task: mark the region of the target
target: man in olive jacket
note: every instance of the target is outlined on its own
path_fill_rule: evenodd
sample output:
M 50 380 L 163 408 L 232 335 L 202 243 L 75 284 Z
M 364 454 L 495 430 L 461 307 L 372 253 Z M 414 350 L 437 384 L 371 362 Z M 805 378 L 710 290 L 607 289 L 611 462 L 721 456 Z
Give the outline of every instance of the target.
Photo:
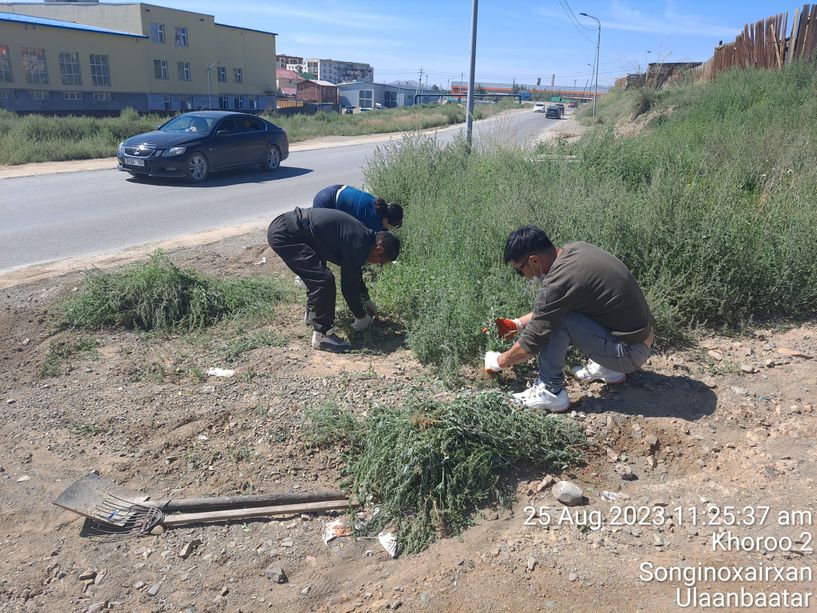
M 485 367 L 488 372 L 496 372 L 537 355 L 539 359 L 539 377 L 526 391 L 514 395 L 515 399 L 528 407 L 557 412 L 566 410 L 570 403 L 564 387 L 563 374 L 566 351 L 571 340 L 591 359 L 585 366 L 574 368 L 571 373 L 581 380 L 620 384 L 628 373 L 639 369 L 649 358 L 654 337 L 654 320 L 642 291 L 632 274 L 621 261 L 606 251 L 585 242 L 570 243 L 560 248 L 554 246 L 544 231 L 534 226 L 526 226 L 511 233 L 506 242 L 504 260 L 526 279 L 538 278 L 542 283 L 531 312 L 514 320 L 508 337 L 518 333 L 520 337 L 507 352 L 486 352 Z

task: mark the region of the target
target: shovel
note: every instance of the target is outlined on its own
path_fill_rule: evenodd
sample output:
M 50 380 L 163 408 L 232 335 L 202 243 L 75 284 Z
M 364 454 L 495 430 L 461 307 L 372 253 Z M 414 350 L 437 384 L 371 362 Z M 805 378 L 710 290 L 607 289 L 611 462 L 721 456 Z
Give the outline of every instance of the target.
M 114 483 L 95 474 L 89 474 L 73 483 L 55 499 L 54 504 L 90 519 L 101 528 L 109 528 L 116 532 L 146 532 L 159 523 L 167 526 L 307 512 L 346 508 L 350 503 L 343 492 L 338 490 L 319 491 L 308 493 L 274 493 L 203 498 L 151 500 L 147 495 L 123 491 Z M 165 516 L 173 511 L 205 511 L 196 513 L 192 512 L 176 516 Z

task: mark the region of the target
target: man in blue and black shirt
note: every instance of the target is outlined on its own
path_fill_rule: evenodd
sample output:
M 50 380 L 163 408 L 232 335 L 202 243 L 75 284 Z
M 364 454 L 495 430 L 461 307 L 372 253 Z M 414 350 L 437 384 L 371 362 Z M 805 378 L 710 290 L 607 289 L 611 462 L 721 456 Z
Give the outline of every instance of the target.
M 367 192 L 348 185 L 336 184 L 327 187 L 318 192 L 313 200 L 313 208 L 323 208 L 336 209 L 350 214 L 374 231 L 389 230 L 401 226 L 403 221 L 403 210 L 400 204 L 394 203 L 386 203 L 383 198 L 376 197 Z
M 365 263 L 383 264 L 397 259 L 400 249 L 400 239 L 389 231 L 375 232 L 347 213 L 332 209 L 297 209 L 281 215 L 269 225 L 268 240 L 270 245 L 292 271 L 301 278 L 307 289 L 306 323 L 313 326 L 312 345 L 315 349 L 338 352 L 348 351 L 352 346 L 335 334 L 334 322 L 336 297 L 335 275 L 326 267 L 327 260 L 341 267 L 341 291 L 355 319 L 351 327 L 356 331 L 365 330 L 371 323 L 376 310 L 362 277 L 362 268 Z

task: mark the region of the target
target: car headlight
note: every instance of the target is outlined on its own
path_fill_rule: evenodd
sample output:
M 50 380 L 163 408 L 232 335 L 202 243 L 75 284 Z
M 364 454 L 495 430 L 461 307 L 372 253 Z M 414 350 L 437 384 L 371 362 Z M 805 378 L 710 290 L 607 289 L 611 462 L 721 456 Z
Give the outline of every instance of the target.
M 186 147 L 182 146 L 174 147 L 165 150 L 162 154 L 163 157 L 177 156 L 182 154 L 186 152 Z
M 118 152 L 119 154 L 123 154 L 124 152 L 123 148 L 124 142 L 125 141 L 123 141 L 119 143 L 118 148 Z

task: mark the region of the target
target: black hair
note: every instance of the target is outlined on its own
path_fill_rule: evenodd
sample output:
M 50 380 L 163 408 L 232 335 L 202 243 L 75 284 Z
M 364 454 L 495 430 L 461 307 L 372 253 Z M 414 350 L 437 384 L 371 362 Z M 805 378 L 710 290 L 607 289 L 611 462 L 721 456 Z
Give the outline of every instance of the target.
M 401 205 L 396 203 L 388 203 L 386 206 L 385 219 L 391 225 L 395 227 L 401 226 L 403 221 L 403 209 Z
M 383 198 L 378 197 L 375 201 L 375 210 L 378 214 L 383 216 L 386 221 L 391 225 L 398 228 L 402 223 L 403 219 L 403 211 L 402 206 L 396 203 L 389 203 L 387 204 Z
M 375 245 L 384 247 L 383 256 L 386 261 L 394 262 L 398 258 L 400 251 L 400 239 L 394 234 L 388 231 L 381 231 L 376 233 L 375 241 Z
M 545 232 L 536 226 L 530 225 L 519 228 L 512 232 L 507 238 L 504 250 L 504 261 L 506 264 L 512 260 L 517 261 L 524 257 L 535 253 L 552 251 L 555 247 Z

